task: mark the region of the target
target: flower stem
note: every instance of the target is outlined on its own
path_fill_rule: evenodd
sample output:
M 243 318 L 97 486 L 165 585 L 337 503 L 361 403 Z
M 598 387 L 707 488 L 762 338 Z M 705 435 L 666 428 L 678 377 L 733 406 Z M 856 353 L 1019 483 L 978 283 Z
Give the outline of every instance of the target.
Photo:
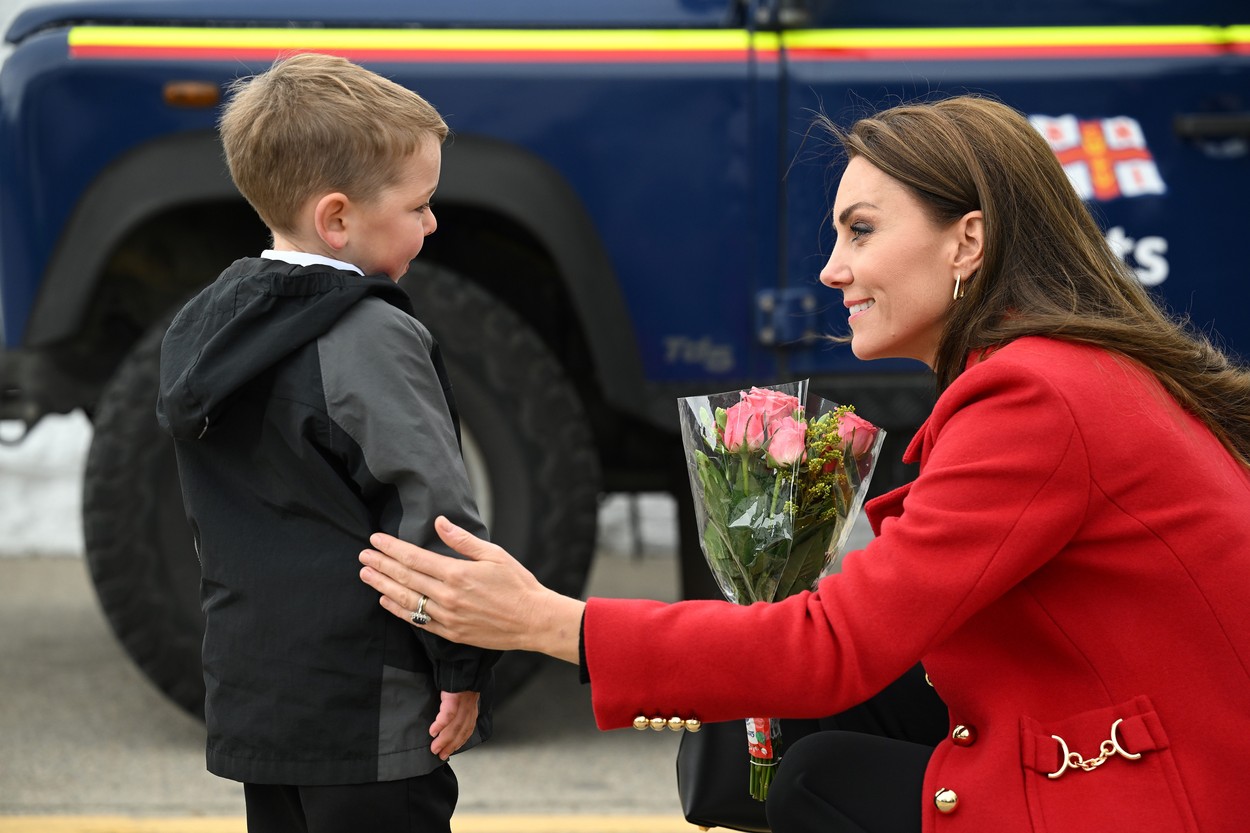
M 769 789 L 773 780 L 777 762 L 770 760 L 763 763 L 757 763 L 753 760 L 750 769 L 750 783 L 749 787 L 751 797 L 762 802 L 767 799 Z

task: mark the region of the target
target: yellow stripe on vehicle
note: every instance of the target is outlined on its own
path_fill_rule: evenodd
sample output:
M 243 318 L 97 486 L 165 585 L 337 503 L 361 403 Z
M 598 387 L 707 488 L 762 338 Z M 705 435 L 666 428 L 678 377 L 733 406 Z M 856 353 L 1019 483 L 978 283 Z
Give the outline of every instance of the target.
M 745 60 L 756 47 L 776 52 L 776 35 L 759 37 L 743 30 L 469 30 L 145 27 L 81 26 L 71 29 L 68 36 L 71 55 L 78 58 L 158 58 L 195 55 L 212 56 L 272 57 L 298 51 L 318 51 L 349 56 L 393 58 L 399 60 L 477 59 L 484 60 L 627 60 L 631 58 L 689 60 L 712 59 Z
M 718 61 L 775 60 L 782 51 L 797 60 L 857 60 L 1165 57 L 1201 56 L 1243 51 L 1250 27 L 1176 26 L 798 30 L 780 33 L 725 30 L 502 30 L 235 28 L 109 26 L 77 26 L 68 35 L 71 56 L 78 59 L 153 60 L 173 59 L 268 60 L 298 51 L 319 51 L 364 60 L 426 62 L 543 62 Z

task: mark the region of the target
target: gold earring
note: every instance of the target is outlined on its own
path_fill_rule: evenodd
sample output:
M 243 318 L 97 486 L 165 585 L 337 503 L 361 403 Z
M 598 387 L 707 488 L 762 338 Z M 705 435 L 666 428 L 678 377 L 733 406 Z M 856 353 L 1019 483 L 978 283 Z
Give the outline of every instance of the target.
M 961 274 L 957 272 L 955 283 L 954 292 L 953 290 L 952 300 L 957 300 L 963 298 L 963 293 L 961 285 Z

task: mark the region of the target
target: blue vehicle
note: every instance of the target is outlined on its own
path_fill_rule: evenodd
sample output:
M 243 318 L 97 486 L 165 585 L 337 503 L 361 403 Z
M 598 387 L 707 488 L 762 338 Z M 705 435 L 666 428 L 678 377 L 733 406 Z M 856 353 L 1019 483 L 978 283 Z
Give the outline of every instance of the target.
M 822 337 L 846 325 L 840 300 L 815 281 L 830 248 L 831 150 L 810 127 L 817 111 L 844 123 L 885 103 L 969 91 L 995 96 L 1030 115 L 1141 282 L 1236 352 L 1250 354 L 1250 281 L 1243 247 L 1250 220 L 1250 11 L 1242 0 L 961 0 L 852 4 L 821 0 L 394 1 L 91 0 L 30 8 L 13 21 L 0 84 L 0 417 L 33 424 L 44 414 L 82 408 L 96 423 L 83 500 L 88 561 L 103 606 L 119 639 L 156 685 L 191 712 L 200 709 L 198 570 L 183 515 L 171 446 L 152 417 L 159 341 L 172 310 L 231 261 L 265 248 L 265 231 L 229 182 L 213 127 L 226 87 L 289 51 L 316 50 L 345 55 L 423 93 L 453 127 L 436 204 L 440 226 L 404 282 L 421 317 L 442 341 L 464 417 L 466 458 L 493 535 L 550 585 L 576 595 L 584 585 L 594 544 L 597 501 L 601 491 L 670 490 L 682 503 L 685 593 L 715 596 L 694 537 L 674 400 L 681 396 L 804 377 L 825 397 L 849 403 L 891 432 L 894 460 L 933 402 L 933 383 L 924 368 L 907 362 L 865 364 Z M 503 686 L 519 684 L 531 665 L 512 657 Z M 878 489 L 910 476 L 902 465 L 877 472 Z

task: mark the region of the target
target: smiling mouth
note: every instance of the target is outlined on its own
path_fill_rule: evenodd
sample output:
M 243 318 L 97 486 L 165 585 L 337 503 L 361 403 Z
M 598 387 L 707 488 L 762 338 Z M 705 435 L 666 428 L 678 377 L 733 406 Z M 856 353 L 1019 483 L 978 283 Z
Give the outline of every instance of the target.
M 855 304 L 849 307 L 849 313 L 852 317 L 858 314 L 866 311 L 870 308 L 875 305 L 875 301 L 871 300 L 867 300 L 863 302 Z

